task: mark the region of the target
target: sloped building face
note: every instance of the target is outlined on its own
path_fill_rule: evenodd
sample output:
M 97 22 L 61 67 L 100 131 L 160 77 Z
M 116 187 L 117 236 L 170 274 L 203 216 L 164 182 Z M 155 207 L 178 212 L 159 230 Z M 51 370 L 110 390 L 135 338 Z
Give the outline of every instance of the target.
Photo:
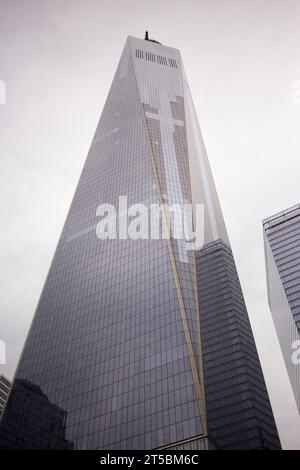
M 46 423 L 43 438 L 34 442 L 26 427 L 28 408 L 13 393 L 14 401 L 8 403 L 0 432 L 1 447 L 16 448 L 54 448 L 60 441 L 74 449 L 145 449 L 172 446 L 191 448 L 212 448 L 207 435 L 220 437 L 219 447 L 227 442 L 226 436 L 245 430 L 243 448 L 278 447 L 279 441 L 255 347 L 251 351 L 258 365 L 259 387 L 263 388 L 263 398 L 258 394 L 255 398 L 260 404 L 251 410 L 260 433 L 266 409 L 274 440 L 248 441 L 246 431 L 253 423 L 244 419 L 233 411 L 232 417 L 224 421 L 222 436 L 215 431 L 218 414 L 205 406 L 213 385 L 210 378 L 210 356 L 215 354 L 205 333 L 208 312 L 201 325 L 202 254 L 208 244 L 221 240 L 228 251 L 229 242 L 193 105 L 178 50 L 152 42 L 128 37 L 65 223 L 16 373 L 15 384 L 22 384 L 21 390 L 41 396 L 46 406 L 40 406 L 40 420 Z M 155 203 L 162 206 L 162 225 L 167 229 L 166 206 L 192 204 L 195 225 L 196 203 L 204 206 L 203 244 L 198 250 L 188 249 L 186 241 L 177 237 L 128 239 L 118 227 L 116 239 L 100 239 L 97 235 L 97 209 L 100 204 L 109 204 L 118 208 L 120 196 L 127 196 L 128 205 L 141 204 L 149 208 Z M 48 409 L 63 410 L 55 426 L 49 428 Z M 16 434 L 11 424 L 17 409 L 22 425 Z M 240 373 L 233 365 L 231 373 L 239 381 Z M 254 342 L 249 324 L 246 333 Z M 246 390 L 251 382 L 243 375 Z M 231 439 L 227 447 L 235 448 L 235 441 Z M 216 314 L 223 315 L 216 307 Z

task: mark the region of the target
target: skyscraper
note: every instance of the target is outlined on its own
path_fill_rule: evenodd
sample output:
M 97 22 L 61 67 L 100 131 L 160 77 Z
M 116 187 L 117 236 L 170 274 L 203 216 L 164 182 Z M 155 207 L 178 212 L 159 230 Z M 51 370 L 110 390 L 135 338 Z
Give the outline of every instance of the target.
M 282 352 L 298 408 L 300 413 L 300 204 L 297 205 L 276 214 L 268 218 L 263 221 L 266 267 L 269 304 Z
M 179 51 L 156 42 L 128 37 L 59 241 L 18 367 L 13 388 L 17 391 L 8 402 L 1 429 L 0 445 L 10 448 L 53 448 L 66 443 L 76 449 L 143 449 L 167 447 L 192 449 L 227 448 L 279 448 L 280 444 L 258 358 L 223 219 Z M 120 205 L 120 196 L 125 196 L 128 206 L 138 205 L 149 208 L 160 203 L 162 210 L 161 224 L 168 233 L 168 206 L 190 204 L 195 225 L 198 204 L 204 206 L 204 243 L 191 250 L 183 238 L 173 236 L 177 225 L 176 216 L 170 227 L 172 236 L 129 238 L 119 226 L 117 237 L 99 239 L 97 219 L 99 205 L 107 204 L 107 210 Z M 30 392 L 43 401 L 39 409 L 41 439 L 32 439 L 26 422 Z M 49 425 L 49 409 L 56 413 L 55 425 Z M 12 424 L 17 414 L 20 425 L 17 433 Z M 117 213 L 123 217 L 128 210 L 122 206 Z M 21 400 L 25 392 L 27 400 Z

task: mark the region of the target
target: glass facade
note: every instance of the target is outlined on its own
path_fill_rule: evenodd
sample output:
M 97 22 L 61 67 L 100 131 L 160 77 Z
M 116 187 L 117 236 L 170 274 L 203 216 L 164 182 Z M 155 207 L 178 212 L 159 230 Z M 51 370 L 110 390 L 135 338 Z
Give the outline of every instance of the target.
M 300 346 L 300 204 L 263 220 L 268 292 L 269 304 L 291 384 L 299 411 L 300 411 L 300 365 L 299 361 L 293 359 L 293 354 L 298 344 L 298 350 Z
M 128 204 L 141 203 L 148 205 L 160 202 L 160 193 L 170 203 L 177 198 L 177 186 L 181 188 L 178 197 L 189 199 L 189 191 L 184 133 L 179 51 L 161 46 L 166 58 L 176 60 L 177 68 L 151 61 L 145 51 L 155 48 L 154 43 L 128 38 L 72 202 L 17 370 L 12 396 L 2 423 L 4 446 L 15 448 L 54 448 L 61 436 L 76 449 L 154 448 L 203 434 L 200 404 L 201 393 L 198 366 L 194 353 L 197 332 L 195 294 L 191 279 L 193 268 L 192 255 L 183 251 L 181 242 L 170 245 L 167 240 L 99 240 L 96 235 L 96 212 L 98 204 L 109 203 L 117 207 L 119 195 L 127 195 Z M 48 423 L 49 409 L 62 410 L 63 417 L 40 439 L 34 440 L 26 424 L 29 408 L 18 396 L 23 396 L 24 382 L 27 390 L 33 389 L 32 400 L 39 394 L 44 397 L 49 407 L 40 400 L 36 406 L 41 421 Z M 9 431 L 17 413 L 19 432 Z M 154 98 L 158 89 L 164 94 L 158 103 Z M 143 49 L 143 60 L 136 56 L 137 48 Z M 157 120 L 158 112 L 166 112 L 165 116 Z M 185 333 L 183 322 L 189 322 Z M 146 97 L 148 86 L 152 94 Z
M 1 374 L 0 377 L 0 419 L 6 403 L 9 393 L 11 387 L 11 383 L 5 376 Z
M 154 42 L 128 37 L 66 220 L 34 317 L 16 373 L 12 390 L 0 428 L 0 447 L 14 449 L 145 449 L 175 446 L 214 448 L 218 446 L 208 440 L 204 382 L 202 320 L 198 292 L 196 251 L 186 249 L 185 241 L 173 236 L 169 239 L 127 239 L 119 233 L 116 239 L 99 240 L 96 233 L 98 205 L 109 204 L 118 207 L 120 196 L 127 196 L 128 205 L 202 203 L 205 207 L 205 243 L 221 238 L 229 243 L 196 116 L 183 70 L 179 51 Z M 174 220 L 170 227 L 172 236 L 177 224 Z

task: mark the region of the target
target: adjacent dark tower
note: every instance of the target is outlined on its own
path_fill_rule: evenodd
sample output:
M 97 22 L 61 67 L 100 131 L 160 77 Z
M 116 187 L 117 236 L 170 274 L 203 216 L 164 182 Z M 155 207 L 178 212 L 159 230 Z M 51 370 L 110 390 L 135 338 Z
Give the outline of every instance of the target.
M 278 436 L 252 332 L 232 252 L 229 246 L 221 240 L 217 240 L 208 244 L 197 253 L 197 268 L 203 347 L 203 357 L 206 403 L 209 433 L 223 449 L 276 449 L 279 445 Z
M 57 247 L 17 370 L 12 392 L 1 424 L 0 443 L 2 448 L 147 449 L 169 447 L 187 449 L 209 449 L 217 447 L 237 449 L 281 448 L 222 215 L 179 51 L 162 45 L 153 40 L 140 40 L 129 36 L 122 55 Z M 127 195 L 129 204 L 193 204 L 195 218 L 196 204 L 204 204 L 205 226 L 204 245 L 196 250 L 188 250 L 184 239 L 99 240 L 96 235 L 96 210 L 100 203 L 109 203 L 117 207 L 120 195 Z M 30 409 L 40 418 L 38 437 L 31 425 Z

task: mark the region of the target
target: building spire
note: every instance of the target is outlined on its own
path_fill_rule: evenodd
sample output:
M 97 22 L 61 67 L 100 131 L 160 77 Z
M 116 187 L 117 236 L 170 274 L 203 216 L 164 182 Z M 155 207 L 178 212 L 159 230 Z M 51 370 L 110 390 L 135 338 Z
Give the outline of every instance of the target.
M 145 32 L 145 36 L 144 40 L 145 40 L 159 44 L 161 44 L 161 43 L 153 39 L 151 39 L 149 38 L 149 34 L 147 30 Z

